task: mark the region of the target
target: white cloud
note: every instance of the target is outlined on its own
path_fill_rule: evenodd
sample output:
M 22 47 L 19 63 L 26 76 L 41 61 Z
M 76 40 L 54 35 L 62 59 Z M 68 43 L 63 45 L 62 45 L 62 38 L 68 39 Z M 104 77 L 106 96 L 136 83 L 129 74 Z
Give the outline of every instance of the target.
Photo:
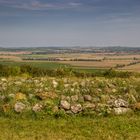
M 78 7 L 82 4 L 80 3 L 71 2 L 69 3 L 50 3 L 42 2 L 38 0 L 20 0 L 22 1 L 12 0 L 13 1 L 9 0 L 0 0 L 0 4 L 2 4 L 9 7 L 21 9 L 30 10 L 42 10 L 53 9 L 51 10 L 56 9 L 61 9 L 76 8 Z

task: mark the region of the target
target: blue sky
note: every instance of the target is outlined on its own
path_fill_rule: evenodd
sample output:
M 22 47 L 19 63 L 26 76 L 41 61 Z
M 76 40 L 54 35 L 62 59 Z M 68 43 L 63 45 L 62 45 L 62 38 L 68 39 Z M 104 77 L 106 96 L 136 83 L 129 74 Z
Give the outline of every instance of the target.
M 122 46 L 134 46 L 140 47 L 140 0 L 0 0 L 0 46 L 9 47 L 19 47 L 52 46 L 113 46 L 119 45 Z

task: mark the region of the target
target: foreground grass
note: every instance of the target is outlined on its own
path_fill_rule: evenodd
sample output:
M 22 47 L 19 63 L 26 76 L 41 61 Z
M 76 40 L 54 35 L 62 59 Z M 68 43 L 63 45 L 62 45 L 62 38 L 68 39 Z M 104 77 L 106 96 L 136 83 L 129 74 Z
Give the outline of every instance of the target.
M 121 116 L 103 117 L 76 117 L 60 118 L 56 119 L 52 117 L 46 117 L 48 118 L 41 120 L 21 119 L 14 119 L 0 118 L 0 140 L 95 140 L 93 139 L 100 140 L 131 140 L 139 140 L 140 138 L 140 116 L 138 115 L 129 115 L 125 116 Z

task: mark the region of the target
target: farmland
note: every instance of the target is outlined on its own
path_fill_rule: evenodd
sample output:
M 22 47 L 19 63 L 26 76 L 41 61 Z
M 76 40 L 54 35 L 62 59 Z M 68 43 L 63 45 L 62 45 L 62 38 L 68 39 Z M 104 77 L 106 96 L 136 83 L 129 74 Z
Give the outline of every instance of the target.
M 130 70 L 138 72 L 139 70 L 139 65 L 134 63 L 139 63 L 140 59 L 140 55 L 136 54 L 137 55 L 131 54 L 127 54 L 123 55 L 119 54 L 113 54 L 109 53 L 105 54 L 104 53 L 98 54 L 99 53 L 89 54 L 75 54 L 71 53 L 73 54 L 46 54 L 48 55 L 42 54 L 44 55 L 36 54 L 31 54 L 13 55 L 0 55 L 0 63 L 3 64 L 18 65 L 23 64 L 27 64 L 40 67 L 49 68 L 56 68 L 60 66 L 64 66 L 65 65 L 70 66 L 74 68 L 81 69 L 106 69 L 113 68 L 121 70 Z M 134 66 L 128 66 L 132 64 Z
M 90 49 L 62 49 L 58 50 L 50 49 L 43 51 L 39 49 L 35 50 L 31 48 L 29 50 L 7 51 L 1 53 L 0 58 L 0 123 L 1 127 L 0 132 L 0 139 L 11 140 L 43 140 L 48 139 L 53 140 L 57 139 L 64 140 L 68 139 L 87 140 L 98 139 L 96 140 L 126 139 L 130 140 L 135 139 L 140 139 L 139 131 L 140 119 L 140 81 L 139 66 L 140 57 L 139 52 L 136 53 L 130 50 L 129 52 L 111 52 L 102 50 L 95 50 L 98 52 L 90 52 Z M 133 72 L 127 72 L 129 71 L 135 71 Z

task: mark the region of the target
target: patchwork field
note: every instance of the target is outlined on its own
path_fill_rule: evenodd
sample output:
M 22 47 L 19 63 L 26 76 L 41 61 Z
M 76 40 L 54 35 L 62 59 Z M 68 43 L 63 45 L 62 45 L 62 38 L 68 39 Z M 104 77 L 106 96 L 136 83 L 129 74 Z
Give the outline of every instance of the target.
M 131 63 L 139 61 L 140 57 L 140 55 L 136 54 L 137 55 L 123 54 L 105 53 L 90 53 L 86 54 L 74 53 L 69 54 L 65 53 L 63 54 L 46 54 L 42 55 L 38 54 L 25 54 L 9 55 L 11 56 L 5 55 L 0 55 L 1 60 L 4 61 L 17 61 L 30 63 L 32 62 L 36 62 L 41 63 L 49 61 L 44 59 L 50 58 L 51 60 L 51 58 L 58 59 L 54 61 L 50 60 L 51 63 L 57 62 L 56 65 L 61 63 L 63 64 L 67 64 L 76 67 L 95 68 L 110 68 L 114 67 L 118 65 L 127 65 Z M 29 60 L 27 59 L 31 59 L 33 60 Z M 24 60 L 26 58 L 27 60 Z M 43 59 L 45 60 L 42 60 Z
M 121 70 L 132 71 L 139 72 L 140 68 L 140 64 L 139 66 L 140 60 L 140 56 L 139 54 L 119 53 L 73 53 L 49 54 L 32 54 L 31 52 L 27 52 L 21 53 L 22 52 L 11 53 L 8 55 L 7 56 L 8 52 L 5 54 L 1 53 L 0 58 L 0 63 L 3 64 L 18 65 L 23 64 L 27 64 L 39 67 L 47 68 L 52 69 L 65 66 L 65 65 L 70 66 L 77 69 L 106 69 L 113 68 Z

